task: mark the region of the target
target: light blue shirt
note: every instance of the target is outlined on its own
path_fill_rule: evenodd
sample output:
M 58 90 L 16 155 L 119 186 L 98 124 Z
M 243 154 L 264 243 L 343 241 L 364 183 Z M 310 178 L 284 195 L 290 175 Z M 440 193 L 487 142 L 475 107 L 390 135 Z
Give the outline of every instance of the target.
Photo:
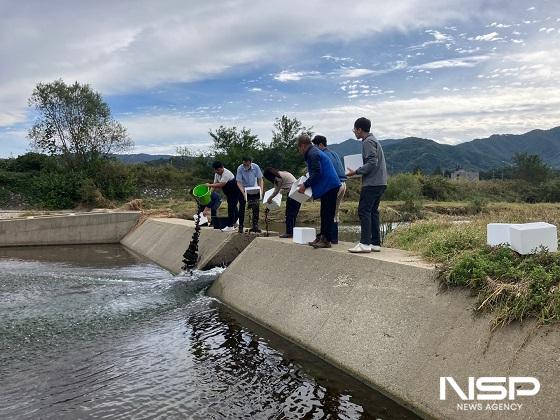
M 236 179 L 238 181 L 242 184 L 243 187 L 250 187 L 257 186 L 257 180 L 263 178 L 263 176 L 260 168 L 256 163 L 251 163 L 251 168 L 246 170 L 242 164 L 237 168 Z

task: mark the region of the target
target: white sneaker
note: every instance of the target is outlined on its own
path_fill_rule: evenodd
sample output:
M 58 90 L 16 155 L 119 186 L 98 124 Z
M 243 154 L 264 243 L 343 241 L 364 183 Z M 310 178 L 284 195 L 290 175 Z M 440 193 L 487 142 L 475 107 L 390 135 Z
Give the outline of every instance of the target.
M 372 250 L 370 245 L 366 245 L 361 243 L 358 243 L 355 247 L 348 249 L 349 252 L 354 253 L 370 253 Z
M 381 251 L 381 247 L 376 245 L 371 245 L 371 251 L 374 252 L 379 252 Z
M 223 232 L 232 232 L 236 231 L 236 228 L 231 226 L 228 226 L 220 230 Z
M 233 227 L 238 227 L 239 225 L 238 220 L 239 222 L 238 218 L 233 225 Z

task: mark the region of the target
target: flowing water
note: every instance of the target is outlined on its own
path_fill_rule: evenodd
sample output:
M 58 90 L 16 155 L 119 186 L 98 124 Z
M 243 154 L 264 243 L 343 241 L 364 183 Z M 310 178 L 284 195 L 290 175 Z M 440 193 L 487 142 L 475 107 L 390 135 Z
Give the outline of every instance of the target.
M 219 274 L 220 270 L 173 276 L 152 263 L 138 258 L 119 246 L 99 246 L 49 247 L 0 249 L 0 418 L 19 419 L 131 418 L 194 419 L 235 418 L 267 419 L 272 418 L 416 418 L 413 414 L 314 356 L 229 311 L 216 301 L 206 296 L 204 291 Z

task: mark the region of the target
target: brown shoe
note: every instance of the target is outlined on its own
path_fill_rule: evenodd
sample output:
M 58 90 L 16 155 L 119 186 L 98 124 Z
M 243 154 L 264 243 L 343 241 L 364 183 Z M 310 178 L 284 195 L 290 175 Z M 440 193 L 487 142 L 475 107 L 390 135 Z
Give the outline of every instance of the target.
M 317 243 L 323 239 L 323 235 L 319 234 L 320 235 L 317 235 L 314 241 L 310 242 L 308 242 L 308 245 L 313 246 Z
M 315 249 L 322 248 L 330 248 L 332 247 L 331 242 L 324 239 L 321 240 L 317 242 L 312 245 Z
M 279 238 L 293 238 L 293 235 L 291 234 L 283 233 L 285 234 L 281 234 L 280 233 Z

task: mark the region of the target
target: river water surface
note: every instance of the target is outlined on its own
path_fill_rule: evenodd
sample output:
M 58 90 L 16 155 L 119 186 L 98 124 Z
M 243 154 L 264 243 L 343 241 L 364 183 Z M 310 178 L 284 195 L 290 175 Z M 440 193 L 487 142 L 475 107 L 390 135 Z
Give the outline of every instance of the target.
M 390 400 L 303 350 L 229 311 L 216 301 L 205 295 L 205 290 L 219 274 L 219 270 L 175 276 L 116 245 L 85 246 L 0 249 L 0 418 L 45 418 L 178 419 L 249 418 L 253 419 L 286 418 L 403 419 L 416 417 Z

